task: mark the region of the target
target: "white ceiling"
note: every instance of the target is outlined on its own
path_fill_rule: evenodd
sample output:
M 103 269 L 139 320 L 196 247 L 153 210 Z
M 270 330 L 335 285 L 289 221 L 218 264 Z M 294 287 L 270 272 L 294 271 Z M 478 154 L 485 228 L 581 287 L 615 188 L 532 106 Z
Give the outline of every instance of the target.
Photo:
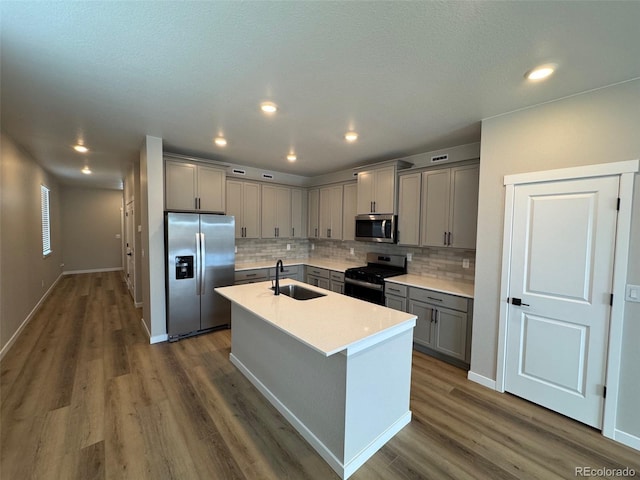
M 119 187 L 129 165 L 137 159 L 145 134 L 164 138 L 165 150 L 305 176 L 331 172 L 359 164 L 479 141 L 481 119 L 592 89 L 640 77 L 640 1 L 610 2 L 491 2 L 485 1 L 451 2 L 20 2 L 1 1 L 1 128 L 65 183 L 111 188 Z M 539 63 L 556 62 L 560 68 L 548 81 L 533 84 L 524 80 L 523 73 Z M 271 119 L 258 112 L 259 102 L 271 99 L 281 108 Z M 352 127 L 361 134 L 358 143 L 348 145 L 342 135 Z M 81 138 L 91 150 L 86 156 L 75 152 L 70 147 Z M 230 144 L 223 149 L 214 145 L 212 138 L 222 132 Z M 89 177 L 79 172 L 86 160 L 95 173 Z M 300 160 L 290 164 L 284 157 L 293 148 Z

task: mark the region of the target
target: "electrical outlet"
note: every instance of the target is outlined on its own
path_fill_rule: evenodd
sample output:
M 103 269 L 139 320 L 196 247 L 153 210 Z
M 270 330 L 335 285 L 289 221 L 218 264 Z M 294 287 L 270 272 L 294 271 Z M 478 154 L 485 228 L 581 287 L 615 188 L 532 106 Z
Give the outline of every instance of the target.
M 41 286 L 43 289 L 45 285 L 44 280 L 41 280 Z
M 412 260 L 412 253 L 407 253 L 407 261 L 411 262 Z
M 287 244 L 286 249 L 287 251 L 291 250 L 291 244 Z
M 315 250 L 315 244 L 312 243 L 311 246 L 311 250 Z
M 121 237 L 121 234 L 115 234 L 115 238 L 118 239 L 122 238 Z
M 234 247 L 234 251 L 237 255 L 238 248 L 237 250 L 237 246 Z
M 355 248 L 350 248 L 350 255 L 354 255 L 355 254 L 354 249 Z
M 470 267 L 469 259 L 463 259 L 462 263 L 462 267 L 466 269 Z
M 640 285 L 634 285 L 628 284 L 626 287 L 626 293 L 625 300 L 631 302 L 640 302 Z

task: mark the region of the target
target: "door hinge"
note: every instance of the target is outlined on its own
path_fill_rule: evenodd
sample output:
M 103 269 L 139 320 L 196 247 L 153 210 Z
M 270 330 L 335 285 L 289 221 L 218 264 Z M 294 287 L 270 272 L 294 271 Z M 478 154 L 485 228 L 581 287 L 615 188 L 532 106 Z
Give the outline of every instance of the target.
M 613 306 L 614 295 L 612 292 L 610 295 L 610 306 Z
M 620 211 L 621 200 L 619 196 L 617 199 L 617 201 L 616 210 Z
M 603 387 L 603 398 L 606 398 L 607 390 L 607 388 L 605 384 Z

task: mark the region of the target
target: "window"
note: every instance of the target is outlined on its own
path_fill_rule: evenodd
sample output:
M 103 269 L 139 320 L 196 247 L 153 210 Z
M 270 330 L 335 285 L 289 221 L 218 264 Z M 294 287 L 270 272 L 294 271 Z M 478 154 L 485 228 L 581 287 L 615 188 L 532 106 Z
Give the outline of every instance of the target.
M 42 246 L 43 256 L 46 256 L 52 253 L 51 244 L 50 217 L 50 189 L 41 184 L 41 206 L 42 228 Z

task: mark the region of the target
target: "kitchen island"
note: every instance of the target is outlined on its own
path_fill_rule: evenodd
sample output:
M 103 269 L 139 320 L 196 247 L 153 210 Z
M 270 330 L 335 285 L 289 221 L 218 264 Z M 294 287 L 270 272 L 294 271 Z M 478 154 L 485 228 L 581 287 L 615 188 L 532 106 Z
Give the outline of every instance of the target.
M 291 280 L 283 280 L 281 286 L 293 284 L 325 295 L 311 300 L 297 300 L 284 295 L 274 296 L 270 282 L 216 288 L 217 292 L 232 301 L 232 344 L 230 360 L 279 411 L 341 477 L 346 479 L 411 420 L 409 402 L 413 329 L 417 316 L 397 311 Z

